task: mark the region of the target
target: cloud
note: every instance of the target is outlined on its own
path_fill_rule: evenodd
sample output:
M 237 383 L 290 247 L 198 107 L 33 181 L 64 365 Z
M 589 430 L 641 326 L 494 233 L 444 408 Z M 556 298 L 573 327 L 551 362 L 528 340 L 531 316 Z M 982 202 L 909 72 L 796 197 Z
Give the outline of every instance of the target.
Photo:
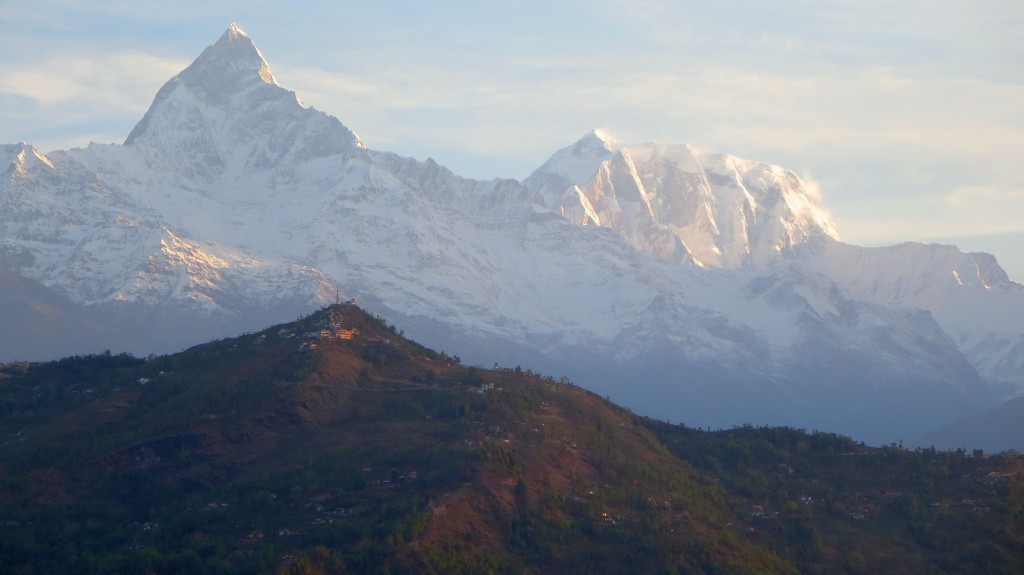
M 864 214 L 846 218 L 843 225 L 844 238 L 855 243 L 862 242 L 873 244 L 912 240 L 923 241 L 935 238 L 966 238 L 978 236 L 1010 235 L 1017 236 L 1024 234 L 1024 220 L 1019 216 L 1024 210 L 1024 188 L 983 185 L 957 187 L 936 197 L 927 196 L 894 200 L 886 211 L 865 209 Z
M 823 198 L 821 189 L 821 185 L 809 172 L 805 171 L 800 175 L 805 192 L 815 201 L 820 202 Z
M 969 236 L 970 230 L 984 229 L 988 233 L 1024 233 L 1024 220 L 1021 216 L 1024 212 L 1024 187 L 1012 188 L 1005 188 L 987 185 L 960 187 L 946 194 L 944 208 L 951 216 L 960 222 L 960 234 Z
M 117 109 L 146 107 L 145 102 L 151 99 L 160 85 L 189 64 L 181 60 L 162 58 L 138 52 L 123 52 L 118 54 L 93 57 L 73 56 L 53 56 L 42 62 L 34 62 L 7 71 L 0 79 L 0 91 L 30 99 L 42 107 L 61 107 L 68 102 L 94 107 Z
M 33 143 L 45 150 L 84 145 L 92 135 L 104 136 L 103 142 L 123 140 L 131 126 L 142 116 L 161 85 L 188 65 L 186 61 L 164 58 L 138 52 L 123 52 L 100 56 L 52 56 L 11 67 L 0 76 L 0 99 L 5 103 L 0 113 L 0 141 L 15 141 L 31 138 Z M 113 138 L 108 137 L 117 126 L 125 131 Z
M 796 71 L 786 75 L 710 65 L 685 69 L 638 63 L 626 56 L 576 67 L 571 59 L 557 59 L 560 74 L 535 74 L 531 83 L 520 81 L 535 66 L 546 66 L 526 56 L 499 71 L 451 69 L 441 63 L 430 69 L 394 62 L 383 68 L 365 68 L 347 75 L 314 68 L 289 68 L 277 74 L 284 84 L 295 88 L 307 103 L 339 116 L 369 137 L 398 140 L 390 134 L 454 134 L 452 145 L 476 153 L 505 150 L 515 155 L 517 142 L 503 135 L 508 131 L 534 134 L 528 145 L 536 146 L 541 132 L 573 138 L 595 125 L 608 125 L 623 141 L 668 141 L 743 154 L 757 154 L 760 159 L 803 158 L 796 170 L 817 163 L 813 157 L 830 155 L 857 161 L 882 154 L 906 163 L 955 165 L 957 170 L 1002 171 L 1017 163 L 1012 151 L 1024 147 L 1024 130 L 1018 109 L 1024 98 L 1024 86 L 973 79 L 953 79 L 888 68 L 852 70 Z M 406 122 L 407 114 L 417 111 L 425 113 L 416 125 Z

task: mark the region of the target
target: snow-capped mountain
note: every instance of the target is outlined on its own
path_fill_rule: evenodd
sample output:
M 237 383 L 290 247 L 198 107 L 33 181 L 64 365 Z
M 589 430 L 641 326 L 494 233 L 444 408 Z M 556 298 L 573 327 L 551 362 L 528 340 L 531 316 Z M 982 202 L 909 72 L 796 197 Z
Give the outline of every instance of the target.
M 464 179 L 436 164 L 372 150 L 337 119 L 307 107 L 280 85 L 250 38 L 235 25 L 159 91 L 151 107 L 122 145 L 96 145 L 44 154 L 24 143 L 0 147 L 0 160 L 8 167 L 0 186 L 0 280 L 0 303 L 19 313 L 17 324 L 2 324 L 0 359 L 42 357 L 112 348 L 140 353 L 164 351 L 284 320 L 341 297 L 353 297 L 422 342 L 478 363 L 517 364 L 572 378 L 650 415 L 703 426 L 755 422 L 814 427 L 878 441 L 904 440 L 1024 391 L 1024 287 L 1009 281 L 991 256 L 920 244 L 868 249 L 841 243 L 835 224 L 800 177 L 782 168 L 677 145 L 624 145 L 598 130 L 557 152 L 525 181 Z M 62 346 L 50 345 L 52 329 L 62 330 Z
M 740 268 L 765 265 L 778 259 L 781 251 L 820 236 L 840 239 L 831 217 L 818 206 L 818 200 L 795 173 L 774 166 L 720 154 L 707 154 L 689 146 L 652 144 L 625 146 L 597 129 L 555 155 L 524 182 L 553 209 L 576 224 L 605 226 L 616 230 L 638 250 L 667 258 L 693 262 L 704 267 Z

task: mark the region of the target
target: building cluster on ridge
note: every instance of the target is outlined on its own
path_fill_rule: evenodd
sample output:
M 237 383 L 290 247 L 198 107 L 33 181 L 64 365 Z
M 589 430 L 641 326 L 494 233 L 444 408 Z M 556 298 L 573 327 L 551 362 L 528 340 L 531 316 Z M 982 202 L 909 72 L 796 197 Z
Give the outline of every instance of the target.
M 338 307 L 333 306 L 328 309 L 326 318 L 317 321 L 314 325 L 314 329 L 301 335 L 304 340 L 299 348 L 299 352 L 308 352 L 318 349 L 320 340 L 352 340 L 360 335 L 360 329 L 346 326 L 343 315 Z M 345 305 L 354 306 L 356 301 L 350 298 Z

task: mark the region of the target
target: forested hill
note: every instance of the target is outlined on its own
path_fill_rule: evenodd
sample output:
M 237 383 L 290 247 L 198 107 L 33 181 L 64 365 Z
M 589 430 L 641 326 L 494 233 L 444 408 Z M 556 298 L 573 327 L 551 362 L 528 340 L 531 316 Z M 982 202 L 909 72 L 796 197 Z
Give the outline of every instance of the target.
M 1019 455 L 869 448 L 833 434 L 781 428 L 742 428 L 711 433 L 642 418 L 570 383 L 520 369 L 462 366 L 458 359 L 424 348 L 352 304 L 334 305 L 301 320 L 146 361 L 125 355 L 96 355 L 0 368 L 0 572 L 9 573 L 489 573 L 1017 573 L 1024 567 L 1024 463 Z

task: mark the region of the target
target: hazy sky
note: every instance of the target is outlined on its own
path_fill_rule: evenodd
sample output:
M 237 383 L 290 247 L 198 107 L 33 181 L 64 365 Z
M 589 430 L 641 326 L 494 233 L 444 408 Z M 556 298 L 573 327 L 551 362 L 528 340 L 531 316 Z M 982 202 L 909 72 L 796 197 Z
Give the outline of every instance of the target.
M 1024 4 L 1018 0 L 801 0 L 775 1 L 593 0 L 493 2 L 348 1 L 304 2 L 299 8 L 261 1 L 175 2 L 45 0 L 18 3 L 0 0 L 0 143 L 27 141 L 46 151 L 101 142 L 122 142 L 162 86 L 235 21 L 250 34 L 269 62 L 279 83 L 355 130 L 369 147 L 437 161 L 464 176 L 524 178 L 553 152 L 599 126 L 626 143 L 689 143 L 699 148 L 782 165 L 817 183 L 845 241 L 880 246 L 907 240 L 955 243 L 965 250 L 993 252 L 1016 281 L 1024 280 Z

